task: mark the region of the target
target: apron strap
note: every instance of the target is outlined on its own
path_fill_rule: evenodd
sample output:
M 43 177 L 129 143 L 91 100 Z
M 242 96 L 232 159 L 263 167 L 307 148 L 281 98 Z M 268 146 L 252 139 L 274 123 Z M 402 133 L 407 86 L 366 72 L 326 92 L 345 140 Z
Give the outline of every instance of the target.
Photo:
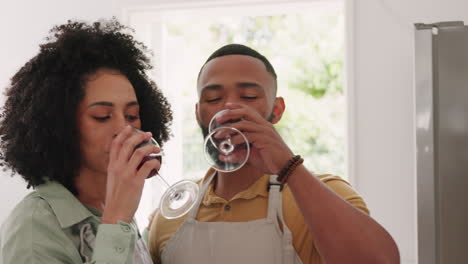
M 285 223 L 284 216 L 283 218 L 282 201 L 282 193 L 283 185 L 276 180 L 277 179 L 277 175 L 270 175 L 269 190 L 268 216 L 268 218 L 273 220 L 276 221 L 280 221 L 282 224 L 284 233 L 290 233 L 290 232 Z
M 295 253 L 294 248 L 292 244 L 292 234 L 286 224 L 283 216 L 282 203 L 282 193 L 283 185 L 277 181 L 277 175 L 271 175 L 268 188 L 269 188 L 268 218 L 268 219 L 277 224 L 279 228 L 281 222 L 283 233 L 282 237 L 284 250 L 283 259 L 283 263 L 294 263 Z
M 281 196 L 282 185 L 275 179 L 277 179 L 277 175 L 270 175 L 269 183 L 268 185 L 269 193 L 268 198 L 269 196 L 268 205 L 268 213 L 267 218 L 270 220 L 277 221 L 278 214 L 281 209 L 282 205 Z
M 190 211 L 186 220 L 191 219 L 195 219 L 195 218 L 197 214 L 201 203 L 210 184 L 214 178 L 217 174 L 217 171 L 214 171 L 207 179 L 202 185 L 196 202 L 194 206 Z

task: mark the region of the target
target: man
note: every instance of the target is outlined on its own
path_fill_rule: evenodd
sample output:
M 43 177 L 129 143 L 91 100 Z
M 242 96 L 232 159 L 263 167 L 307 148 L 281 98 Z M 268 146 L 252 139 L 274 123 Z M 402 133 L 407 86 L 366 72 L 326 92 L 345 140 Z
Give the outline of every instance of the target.
M 276 73 L 266 58 L 254 50 L 242 45 L 232 44 L 223 47 L 213 53 L 201 69 L 197 83 L 199 100 L 196 106 L 196 116 L 203 133 L 207 135 L 209 121 L 220 110 L 229 109 L 228 113 L 217 120 L 222 123 L 231 120 L 242 120 L 228 125 L 243 132 L 251 145 L 251 154 L 247 163 L 239 170 L 227 173 L 209 170 L 200 184 L 201 188 L 199 203 L 184 217 L 170 221 L 158 215 L 152 225 L 150 237 L 150 250 L 156 263 L 336 263 L 399 263 L 399 254 L 396 244 L 388 233 L 370 217 L 364 201 L 346 182 L 337 177 L 329 175 L 315 175 L 302 165 L 302 159 L 293 153 L 273 127 L 281 118 L 286 106 L 282 97 L 276 97 Z

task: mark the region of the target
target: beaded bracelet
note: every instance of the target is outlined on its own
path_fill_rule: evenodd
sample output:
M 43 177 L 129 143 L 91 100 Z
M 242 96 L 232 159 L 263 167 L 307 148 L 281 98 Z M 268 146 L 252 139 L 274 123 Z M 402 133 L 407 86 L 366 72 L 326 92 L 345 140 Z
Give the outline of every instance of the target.
M 294 157 L 290 159 L 284 168 L 278 173 L 277 180 L 278 181 L 282 184 L 286 183 L 287 180 L 289 176 L 296 168 L 298 166 L 303 163 L 304 160 L 302 159 L 300 155 L 295 155 Z

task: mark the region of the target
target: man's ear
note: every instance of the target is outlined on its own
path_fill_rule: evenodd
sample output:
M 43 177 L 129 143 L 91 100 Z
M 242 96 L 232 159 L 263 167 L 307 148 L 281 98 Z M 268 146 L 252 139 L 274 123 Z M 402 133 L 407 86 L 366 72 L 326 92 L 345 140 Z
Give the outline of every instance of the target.
M 201 124 L 200 119 L 199 110 L 199 106 L 197 102 L 195 105 L 195 113 L 196 119 L 198 124 Z
M 276 97 L 274 103 L 272 113 L 272 124 L 275 124 L 279 122 L 280 121 L 285 110 L 285 103 L 283 98 L 281 97 Z

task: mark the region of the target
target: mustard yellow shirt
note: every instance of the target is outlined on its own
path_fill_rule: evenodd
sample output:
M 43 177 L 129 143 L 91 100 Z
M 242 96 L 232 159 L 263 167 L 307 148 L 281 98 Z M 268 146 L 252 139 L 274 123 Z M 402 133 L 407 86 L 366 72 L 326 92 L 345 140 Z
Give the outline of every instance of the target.
M 243 222 L 266 218 L 268 205 L 268 193 L 267 188 L 269 181 L 269 175 L 264 175 L 247 189 L 239 193 L 228 201 L 216 195 L 213 190 L 213 183 L 211 183 L 204 197 L 199 209 L 196 219 L 203 222 Z M 283 213 L 285 221 L 293 236 L 293 246 L 304 264 L 317 264 L 322 263 L 320 255 L 314 245 L 313 238 L 309 232 L 307 226 L 301 213 L 289 188 L 286 184 L 282 192 Z M 151 255 L 155 263 L 160 263 L 163 250 L 165 246 L 172 236 L 178 229 L 185 219 L 185 217 L 169 220 L 157 214 L 151 226 L 149 238 L 149 246 Z M 319 179 L 341 197 L 357 208 L 368 214 L 369 212 L 363 199 L 348 183 L 339 177 L 330 175 L 316 175 Z M 210 170 L 199 184 L 201 185 L 214 171 Z

